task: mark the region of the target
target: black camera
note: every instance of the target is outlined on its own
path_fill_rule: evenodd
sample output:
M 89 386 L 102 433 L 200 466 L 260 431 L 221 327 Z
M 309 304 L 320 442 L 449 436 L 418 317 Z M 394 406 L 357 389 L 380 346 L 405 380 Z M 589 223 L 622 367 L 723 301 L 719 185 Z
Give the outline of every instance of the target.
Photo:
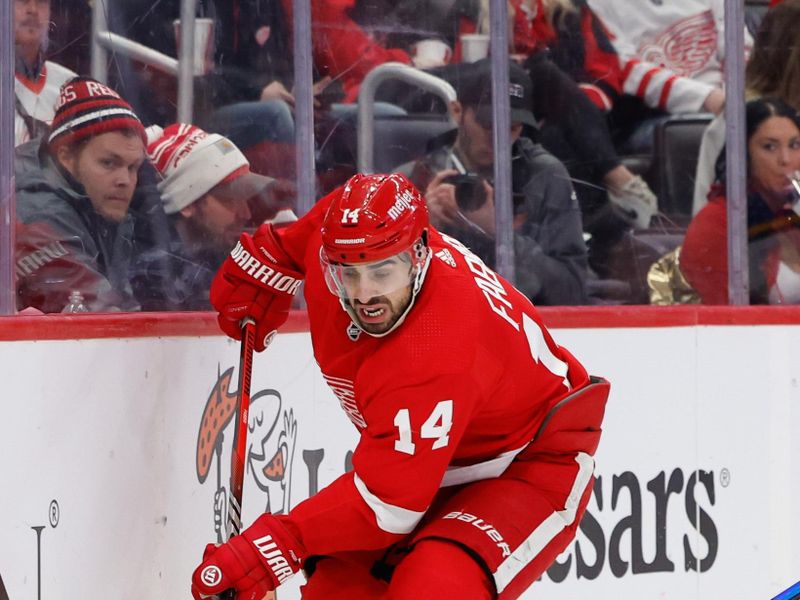
M 443 182 L 454 185 L 456 202 L 461 210 L 466 212 L 478 210 L 485 203 L 487 198 L 484 183 L 484 178 L 478 175 L 469 173 L 453 175 L 444 179 Z

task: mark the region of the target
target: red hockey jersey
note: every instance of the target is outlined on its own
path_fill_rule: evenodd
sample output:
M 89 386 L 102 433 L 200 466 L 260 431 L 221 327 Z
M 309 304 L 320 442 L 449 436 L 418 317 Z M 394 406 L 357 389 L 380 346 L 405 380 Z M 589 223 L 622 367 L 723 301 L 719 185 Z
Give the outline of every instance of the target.
M 531 302 L 455 240 L 430 230 L 431 260 L 423 286 L 404 322 L 386 337 L 375 338 L 353 327 L 338 298 L 329 292 L 320 267 L 320 226 L 331 197 L 322 199 L 305 217 L 278 233 L 282 245 L 305 276 L 305 291 L 314 353 L 322 373 L 361 436 L 353 456 L 353 469 L 279 519 L 300 539 L 308 555 L 381 548 L 390 545 L 415 528 L 440 488 L 498 476 L 533 438 L 549 409 L 570 392 L 588 383 L 588 373 L 570 353 L 553 342 Z

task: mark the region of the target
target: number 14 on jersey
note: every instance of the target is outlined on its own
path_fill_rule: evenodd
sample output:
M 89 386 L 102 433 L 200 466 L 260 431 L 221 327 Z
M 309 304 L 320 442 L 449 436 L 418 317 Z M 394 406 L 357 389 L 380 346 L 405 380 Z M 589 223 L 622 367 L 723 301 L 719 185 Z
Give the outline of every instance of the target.
M 449 432 L 452 426 L 453 400 L 443 400 L 437 404 L 420 429 L 419 439 L 431 439 L 435 440 L 432 446 L 433 450 L 445 447 L 449 442 Z M 394 419 L 394 424 L 397 428 L 399 436 L 394 445 L 395 450 L 406 454 L 413 455 L 416 449 L 411 428 L 411 418 L 409 409 L 403 408 L 398 411 Z

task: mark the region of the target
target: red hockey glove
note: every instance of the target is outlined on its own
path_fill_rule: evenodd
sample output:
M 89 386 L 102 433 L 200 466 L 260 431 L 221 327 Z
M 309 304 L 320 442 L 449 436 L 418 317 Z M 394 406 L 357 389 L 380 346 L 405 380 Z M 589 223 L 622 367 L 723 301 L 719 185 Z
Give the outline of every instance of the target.
M 191 592 L 195 600 L 210 598 L 230 589 L 237 590 L 236 600 L 259 600 L 300 569 L 299 544 L 285 527 L 271 514 L 265 513 L 239 535 L 232 538 L 226 543 L 219 546 L 208 544 L 203 556 L 203 563 L 193 572 Z
M 263 351 L 275 331 L 286 321 L 294 297 L 304 276 L 291 267 L 292 262 L 279 245 L 271 225 L 264 224 L 251 236 L 246 233 L 242 234 L 239 241 L 217 272 L 210 289 L 210 301 L 219 313 L 218 321 L 221 329 L 229 336 L 235 339 L 241 339 L 241 320 L 246 317 L 252 317 L 256 324 L 256 351 Z

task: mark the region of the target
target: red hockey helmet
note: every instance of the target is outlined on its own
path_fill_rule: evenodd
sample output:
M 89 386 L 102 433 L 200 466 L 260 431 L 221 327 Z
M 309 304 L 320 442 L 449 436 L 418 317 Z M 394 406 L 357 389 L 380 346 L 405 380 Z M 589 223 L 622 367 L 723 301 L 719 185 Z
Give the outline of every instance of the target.
M 412 183 L 403 174 L 357 174 L 349 179 L 338 198 L 334 199 L 327 212 L 322 228 L 323 249 L 330 263 L 365 263 L 383 259 L 409 249 L 419 240 L 429 225 L 428 211 L 424 198 Z
M 328 208 L 322 228 L 322 246 L 320 250 L 320 261 L 329 290 L 340 298 L 343 307 L 361 329 L 372 335 L 386 335 L 401 323 L 412 306 L 424 280 L 430 260 L 430 253 L 427 246 L 428 213 L 424 198 L 402 174 L 385 175 L 356 175 L 349 180 Z M 400 310 L 387 317 L 384 310 L 392 305 L 387 298 L 404 289 L 410 289 L 410 294 L 400 297 Z M 383 302 L 384 308 L 374 307 L 373 302 Z

